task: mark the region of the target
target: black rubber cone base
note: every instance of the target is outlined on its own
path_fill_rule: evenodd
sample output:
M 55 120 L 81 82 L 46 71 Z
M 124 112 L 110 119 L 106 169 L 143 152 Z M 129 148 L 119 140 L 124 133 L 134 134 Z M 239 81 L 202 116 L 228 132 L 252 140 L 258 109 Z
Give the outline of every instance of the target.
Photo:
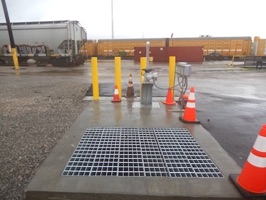
M 193 123 L 200 124 L 200 121 L 196 119 L 196 121 L 188 121 L 183 119 L 183 117 L 179 117 L 180 120 L 185 123 Z
M 266 196 L 266 193 L 260 194 L 253 193 L 246 190 L 239 186 L 239 184 L 237 182 L 237 177 L 240 175 L 238 174 L 230 174 L 230 180 L 231 180 L 238 190 L 244 197 L 249 198 L 261 198 L 261 196 L 263 200 Z
M 114 100 L 116 101 L 113 100 L 110 102 L 115 103 L 120 103 L 122 101 L 120 100 Z

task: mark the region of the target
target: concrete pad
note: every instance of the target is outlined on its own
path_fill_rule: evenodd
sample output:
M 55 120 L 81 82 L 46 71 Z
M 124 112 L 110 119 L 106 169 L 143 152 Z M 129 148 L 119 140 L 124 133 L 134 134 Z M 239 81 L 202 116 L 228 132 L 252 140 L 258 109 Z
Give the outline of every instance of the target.
M 160 99 L 152 99 L 161 106 L 149 106 L 133 107 L 134 102 L 139 102 L 135 99 L 130 99 L 124 100 L 120 103 L 111 104 L 110 100 L 90 101 L 88 106 L 81 114 L 52 151 L 43 163 L 29 184 L 26 193 L 26 200 L 62 199 L 130 199 L 207 199 L 242 199 L 242 197 L 229 179 L 229 174 L 238 174 L 242 171 L 237 165 L 220 146 L 214 138 L 199 124 L 185 124 L 178 119 L 182 112 L 173 112 L 173 110 L 178 110 L 178 106 L 167 106 L 161 103 Z M 201 146 L 206 152 L 226 178 L 181 178 L 159 177 L 114 177 L 110 176 L 106 177 L 94 176 L 61 176 L 62 172 L 85 131 L 89 127 L 128 127 L 151 128 L 187 128 Z

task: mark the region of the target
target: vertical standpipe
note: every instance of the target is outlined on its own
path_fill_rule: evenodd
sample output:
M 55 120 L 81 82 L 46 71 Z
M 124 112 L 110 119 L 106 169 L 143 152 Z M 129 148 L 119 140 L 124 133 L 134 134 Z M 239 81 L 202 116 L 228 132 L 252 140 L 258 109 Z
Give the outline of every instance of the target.
M 114 39 L 114 21 L 113 8 L 113 0 L 111 0 L 111 19 L 112 33 L 112 39 Z
M 9 17 L 7 8 L 5 0 L 1 0 L 2 2 L 4 12 L 6 20 L 7 27 L 10 40 L 12 54 L 13 58 L 14 66 L 16 70 L 19 70 L 19 65 L 18 61 L 17 52 L 14 39 L 12 30 Z
M 148 105 L 152 104 L 152 91 L 153 83 L 146 81 L 141 80 L 144 79 L 143 76 L 145 72 L 144 69 L 148 68 L 149 66 L 149 42 L 147 42 L 146 45 L 146 59 L 142 57 L 141 60 L 140 66 L 141 84 L 140 90 L 141 102 L 139 102 L 143 105 Z M 146 64 L 145 62 L 146 60 Z
M 146 56 L 147 62 L 146 60 L 147 64 L 146 62 L 147 65 L 146 68 L 149 68 L 149 53 L 150 43 L 148 40 L 146 43 Z

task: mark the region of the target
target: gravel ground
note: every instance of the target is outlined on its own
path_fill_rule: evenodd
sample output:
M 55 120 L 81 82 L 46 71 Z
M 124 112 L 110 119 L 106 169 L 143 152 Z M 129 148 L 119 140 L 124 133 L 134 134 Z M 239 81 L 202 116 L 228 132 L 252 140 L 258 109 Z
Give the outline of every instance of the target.
M 14 70 L 6 67 L 0 67 L 0 166 L 0 200 L 11 199 L 24 199 L 25 189 L 31 179 L 38 168 L 58 141 L 64 134 L 84 108 L 89 104 L 83 100 L 87 89 L 88 84 L 77 76 L 73 75 L 69 68 L 60 75 L 61 69 L 56 73 L 40 72 L 36 71 L 36 67 L 31 70 L 28 68 L 20 70 L 21 72 L 20 76 L 15 75 Z

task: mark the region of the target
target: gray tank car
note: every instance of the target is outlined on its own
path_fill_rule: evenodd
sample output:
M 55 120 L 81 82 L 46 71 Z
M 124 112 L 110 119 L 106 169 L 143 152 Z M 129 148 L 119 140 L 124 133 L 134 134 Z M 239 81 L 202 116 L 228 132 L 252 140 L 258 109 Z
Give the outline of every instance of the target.
M 54 66 L 77 66 L 84 63 L 85 59 L 84 55 L 80 54 L 80 49 L 83 44 L 87 41 L 87 34 L 85 29 L 80 25 L 78 21 L 63 20 L 65 21 L 50 21 L 28 22 L 19 22 L 11 23 L 11 25 L 18 54 L 18 57 L 20 64 L 26 63 L 30 60 L 35 62 L 40 65 L 51 64 Z M 6 24 L 4 23 L 0 23 L 0 62 L 10 64 L 13 62 L 9 43 L 9 37 Z

